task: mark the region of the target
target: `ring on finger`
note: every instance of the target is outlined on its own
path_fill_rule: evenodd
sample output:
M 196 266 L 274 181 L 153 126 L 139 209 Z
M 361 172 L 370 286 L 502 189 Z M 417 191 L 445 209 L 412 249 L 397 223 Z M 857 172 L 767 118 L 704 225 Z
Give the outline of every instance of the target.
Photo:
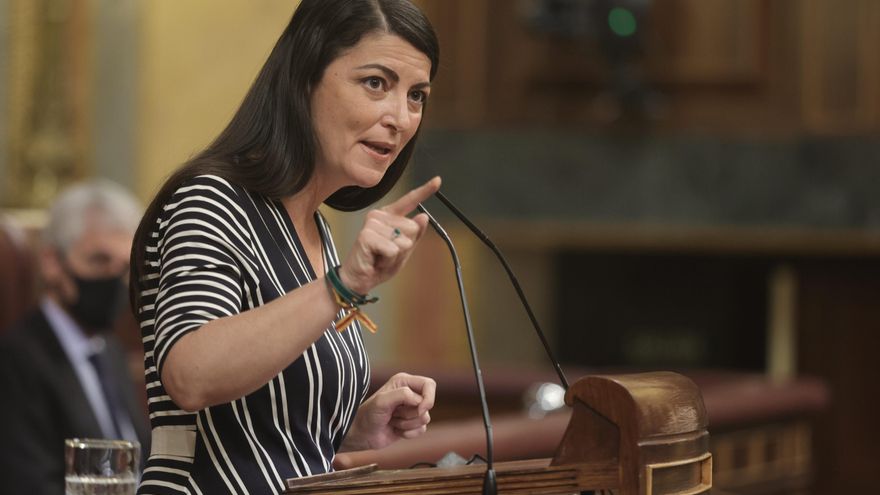
M 401 234 L 402 233 L 400 229 L 395 227 L 392 232 L 391 237 L 392 240 L 396 240 Z

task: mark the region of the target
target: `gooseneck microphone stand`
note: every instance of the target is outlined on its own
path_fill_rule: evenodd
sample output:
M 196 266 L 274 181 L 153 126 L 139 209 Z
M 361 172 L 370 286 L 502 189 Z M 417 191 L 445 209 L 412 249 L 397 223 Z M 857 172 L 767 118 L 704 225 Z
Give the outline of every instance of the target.
M 419 203 L 418 209 L 427 215 L 431 226 L 445 242 L 449 249 L 455 266 L 456 276 L 466 327 L 472 362 L 476 378 L 481 404 L 482 413 L 486 434 L 487 469 L 484 477 L 482 495 L 497 495 L 497 481 L 494 466 L 493 432 L 489 416 L 486 394 L 481 371 L 479 364 L 470 315 L 466 299 L 461 267 L 458 255 L 450 237 L 431 214 Z
M 444 195 L 439 190 L 434 195 L 485 244 L 489 247 L 501 263 L 517 293 L 521 302 L 525 309 L 536 332 L 543 345 L 547 355 L 558 375 L 561 383 L 567 392 L 569 388 L 569 384 L 564 374 L 558 361 L 555 357 L 543 332 L 534 314 L 516 277 L 504 256 L 488 236 L 477 227 Z

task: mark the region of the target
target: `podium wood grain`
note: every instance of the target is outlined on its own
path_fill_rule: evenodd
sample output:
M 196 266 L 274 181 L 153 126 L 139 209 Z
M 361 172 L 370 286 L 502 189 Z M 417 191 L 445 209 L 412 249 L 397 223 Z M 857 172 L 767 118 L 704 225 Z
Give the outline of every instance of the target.
M 657 372 L 629 375 L 588 376 L 576 382 L 566 394 L 566 401 L 573 411 L 568 426 L 553 458 L 495 463 L 500 494 L 570 494 L 588 490 L 613 490 L 620 495 L 695 495 L 708 493 L 712 486 L 712 458 L 708 448 L 707 416 L 700 392 L 691 380 L 675 373 Z M 372 495 L 377 494 L 480 495 L 486 466 L 473 465 L 451 468 L 425 468 L 401 470 L 383 470 L 335 481 L 326 481 L 289 489 L 287 493 L 314 494 Z

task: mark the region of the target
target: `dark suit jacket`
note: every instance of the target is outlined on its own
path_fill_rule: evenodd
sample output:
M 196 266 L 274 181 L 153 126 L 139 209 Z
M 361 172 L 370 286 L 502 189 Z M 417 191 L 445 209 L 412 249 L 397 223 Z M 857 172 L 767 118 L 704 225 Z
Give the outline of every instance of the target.
M 0 493 L 44 495 L 64 495 L 64 439 L 69 438 L 101 438 L 103 434 L 72 366 L 44 314 L 38 309 L 13 326 L 0 341 L 0 473 Z M 122 397 L 143 447 L 149 449 L 149 431 L 144 412 L 133 385 L 123 388 Z M 107 351 L 111 368 L 121 383 L 131 383 L 124 352 L 116 339 L 107 335 Z

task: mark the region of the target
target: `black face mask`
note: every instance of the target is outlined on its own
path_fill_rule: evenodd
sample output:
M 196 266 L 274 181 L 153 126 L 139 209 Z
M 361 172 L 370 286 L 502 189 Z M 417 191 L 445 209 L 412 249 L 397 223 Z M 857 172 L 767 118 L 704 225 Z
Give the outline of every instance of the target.
M 78 322 L 91 330 L 100 331 L 110 330 L 116 318 L 122 310 L 126 288 L 122 276 L 92 279 L 85 279 L 69 272 L 77 287 L 78 299 L 66 308 Z

